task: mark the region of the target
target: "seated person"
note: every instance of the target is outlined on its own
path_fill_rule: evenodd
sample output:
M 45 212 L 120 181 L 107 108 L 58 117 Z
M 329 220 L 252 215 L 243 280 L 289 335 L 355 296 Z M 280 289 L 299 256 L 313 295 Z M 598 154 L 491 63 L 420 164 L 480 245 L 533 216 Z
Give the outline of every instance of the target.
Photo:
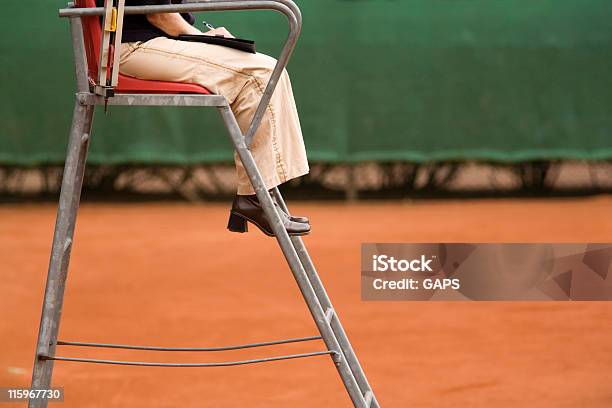
M 179 41 L 172 38 L 184 34 L 233 36 L 223 27 L 202 32 L 194 26 L 195 18 L 191 13 L 163 13 L 125 16 L 120 58 L 120 72 L 125 75 L 141 79 L 198 84 L 212 92 L 226 97 L 242 132 L 246 133 L 276 63 L 275 58 L 259 53 L 253 54 L 218 45 L 196 42 Z M 282 74 L 251 145 L 250 150 L 267 188 L 272 189 L 283 183 L 308 173 L 309 168 L 297 111 L 288 74 L 285 69 Z M 274 235 L 258 201 L 241 161 L 235 152 L 234 157 L 238 179 L 237 193 L 232 206 L 228 228 L 236 232 L 245 232 L 248 220 L 268 235 Z M 279 210 L 285 227 L 290 235 L 305 235 L 311 230 L 308 221 L 305 217 L 292 217 Z M 126 6 L 155 5 L 179 3 L 183 0 L 126 0 Z M 104 0 L 97 0 L 98 6 L 104 6 Z

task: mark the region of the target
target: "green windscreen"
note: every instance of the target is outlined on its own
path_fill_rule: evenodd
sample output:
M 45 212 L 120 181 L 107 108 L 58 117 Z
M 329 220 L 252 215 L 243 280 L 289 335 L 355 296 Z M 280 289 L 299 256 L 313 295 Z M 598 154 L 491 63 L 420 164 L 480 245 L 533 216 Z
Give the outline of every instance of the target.
M 612 159 L 612 2 L 605 0 L 298 0 L 305 24 L 289 69 L 311 162 L 469 160 L 518 161 L 540 159 Z M 3 1 L 0 31 L 2 94 L 0 100 L 0 165 L 32 165 L 63 162 L 74 101 L 74 76 L 68 20 L 58 18 L 57 10 L 67 3 L 61 0 Z M 99 110 L 96 115 L 89 162 L 102 164 L 135 163 L 195 164 L 232 160 L 230 143 L 216 110 L 209 108 L 131 108 L 111 107 L 108 116 Z M 258 51 L 277 55 L 288 31 L 283 15 L 265 10 L 198 14 L 198 18 L 229 29 L 237 36 L 257 40 Z

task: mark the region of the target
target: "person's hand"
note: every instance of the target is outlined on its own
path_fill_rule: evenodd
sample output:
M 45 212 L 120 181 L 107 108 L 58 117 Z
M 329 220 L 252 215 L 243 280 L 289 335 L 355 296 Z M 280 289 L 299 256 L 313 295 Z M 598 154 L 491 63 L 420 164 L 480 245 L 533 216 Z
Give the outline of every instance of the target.
M 203 33 L 206 35 L 214 36 L 221 35 L 227 38 L 236 38 L 224 27 L 218 27 Z

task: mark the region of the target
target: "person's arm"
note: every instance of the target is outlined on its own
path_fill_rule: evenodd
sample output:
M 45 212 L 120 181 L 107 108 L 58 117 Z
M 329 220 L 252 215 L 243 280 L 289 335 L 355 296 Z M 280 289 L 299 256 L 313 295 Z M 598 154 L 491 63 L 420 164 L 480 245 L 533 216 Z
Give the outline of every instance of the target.
M 197 28 L 188 23 L 179 13 L 159 13 L 157 14 L 148 14 L 147 19 L 150 23 L 167 34 L 174 37 L 182 34 L 201 35 L 203 34 L 208 35 L 221 35 L 234 38 L 224 27 L 219 27 L 204 33 Z

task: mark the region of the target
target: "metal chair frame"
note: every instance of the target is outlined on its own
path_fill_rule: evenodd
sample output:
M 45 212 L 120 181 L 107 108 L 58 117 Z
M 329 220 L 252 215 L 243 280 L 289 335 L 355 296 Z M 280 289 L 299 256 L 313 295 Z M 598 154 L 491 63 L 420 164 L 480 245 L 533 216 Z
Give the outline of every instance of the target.
M 88 78 L 88 68 L 83 36 L 82 17 L 103 15 L 105 8 L 75 8 L 72 3 L 59 11 L 60 17 L 69 17 L 74 55 L 77 90 L 52 246 L 32 378 L 32 388 L 48 389 L 51 385 L 53 367 L 56 360 L 125 365 L 185 367 L 208 367 L 246 364 L 323 355 L 330 355 L 355 408 L 380 407 L 301 238 L 288 235 L 249 149 L 250 145 L 281 74 L 293 51 L 301 29 L 301 16 L 299 8 L 290 0 L 193 0 L 184 4 L 125 7 L 125 15 L 159 13 L 234 10 L 274 10 L 283 14 L 288 19 L 289 33 L 253 119 L 245 135 L 241 131 L 225 97 L 220 95 L 173 94 L 114 94 L 107 98 L 98 94 Z M 258 198 L 270 223 L 279 245 L 319 331 L 320 336 L 214 348 L 170 348 L 60 341 L 58 335 L 66 280 L 92 127 L 95 106 L 104 104 L 125 106 L 191 106 L 216 107 L 220 113 L 235 149 L 244 166 Z M 205 352 L 267 346 L 322 339 L 327 350 L 269 358 L 219 363 L 156 363 L 132 361 L 120 361 L 62 357 L 56 355 L 56 346 L 99 347 L 167 351 L 201 351 Z M 47 407 L 46 399 L 30 399 L 28 407 L 32 408 Z M 288 211 L 278 189 L 274 189 L 273 193 L 281 208 Z

